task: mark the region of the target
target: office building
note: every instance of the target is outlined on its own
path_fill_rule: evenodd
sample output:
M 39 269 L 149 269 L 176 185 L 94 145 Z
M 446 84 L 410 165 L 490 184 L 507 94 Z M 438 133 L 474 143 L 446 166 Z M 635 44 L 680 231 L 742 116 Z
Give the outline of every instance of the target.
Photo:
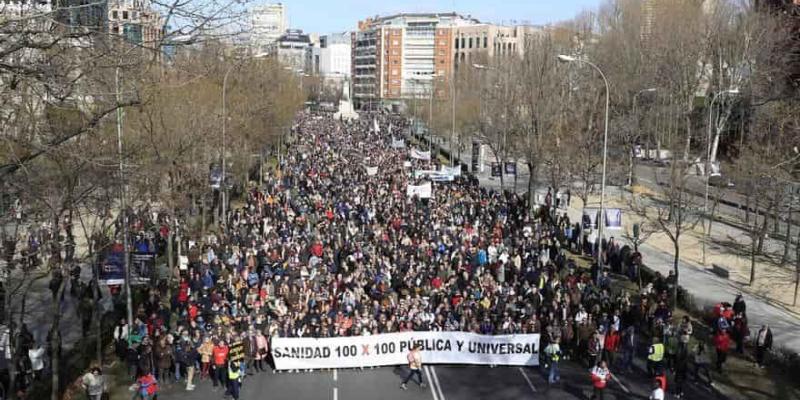
M 250 11 L 250 21 L 251 25 L 250 40 L 250 45 L 254 53 L 263 53 L 267 51 L 268 47 L 281 37 L 289 27 L 287 20 L 287 11 L 286 6 L 280 3 L 277 3 L 254 7 Z

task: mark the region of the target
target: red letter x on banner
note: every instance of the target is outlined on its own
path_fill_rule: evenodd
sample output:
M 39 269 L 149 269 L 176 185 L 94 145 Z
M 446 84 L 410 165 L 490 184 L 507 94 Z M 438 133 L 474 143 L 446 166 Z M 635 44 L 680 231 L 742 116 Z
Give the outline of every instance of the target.
M 365 344 L 366 345 L 362 345 L 362 355 L 369 355 L 369 345 Z

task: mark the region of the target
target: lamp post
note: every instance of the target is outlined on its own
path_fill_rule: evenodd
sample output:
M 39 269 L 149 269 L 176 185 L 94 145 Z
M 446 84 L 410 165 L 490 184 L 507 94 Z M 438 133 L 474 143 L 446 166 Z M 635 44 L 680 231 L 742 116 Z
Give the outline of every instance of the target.
M 710 182 L 711 156 L 711 148 L 712 122 L 714 106 L 717 99 L 726 95 L 735 95 L 739 93 L 739 90 L 734 88 L 720 92 L 713 96 L 709 106 L 707 130 L 707 144 L 706 161 L 704 166 L 705 184 L 704 204 L 703 211 L 706 222 L 710 225 L 710 219 L 708 215 L 708 203 Z M 704 223 L 704 236 L 702 242 L 702 262 L 705 267 L 707 265 L 706 252 L 706 244 L 708 237 L 710 234 Z
M 502 149 L 500 152 L 502 157 L 502 161 L 498 155 L 499 154 L 495 154 L 495 160 L 500 164 L 501 172 L 501 190 L 503 190 L 504 182 L 505 167 L 503 164 L 506 160 L 506 156 L 508 155 L 507 148 L 507 130 L 508 125 L 507 118 L 507 112 L 502 114 L 504 125 L 502 141 Z M 480 64 L 472 64 L 472 67 L 481 71 L 497 71 L 497 68 L 495 68 Z M 508 98 L 507 89 L 507 85 L 503 85 L 503 91 L 504 89 L 503 97 Z M 495 88 L 500 88 L 500 83 L 494 85 Z M 481 104 L 483 103 L 481 97 Z
M 420 77 L 412 78 L 412 81 L 417 82 L 423 82 L 428 83 L 429 87 L 429 120 L 427 125 L 428 141 L 428 152 L 430 156 L 429 161 L 429 165 L 431 165 L 433 157 L 432 152 L 432 131 L 431 126 L 433 122 L 432 118 L 433 116 L 433 77 L 426 79 Z
M 605 85 L 606 91 L 605 119 L 604 124 L 603 154 L 602 161 L 601 193 L 600 204 L 600 216 L 598 220 L 598 252 L 597 259 L 598 267 L 602 267 L 602 243 L 604 231 L 605 217 L 604 203 L 605 197 L 605 189 L 607 162 L 607 150 L 608 132 L 610 105 L 610 88 L 606 76 L 598 66 L 591 62 L 586 60 L 566 55 L 558 55 L 557 59 L 563 62 L 576 62 L 588 65 L 597 71 L 602 78 Z
M 638 120 L 639 121 L 637 110 L 637 100 L 638 96 L 644 93 L 652 93 L 657 91 L 657 88 L 646 88 L 648 89 L 643 89 L 634 94 L 632 101 L 632 106 L 633 114 L 637 122 L 636 127 L 638 130 L 639 126 Z M 632 186 L 633 182 L 633 163 L 634 155 L 630 154 L 631 159 L 630 170 L 628 176 L 628 186 Z

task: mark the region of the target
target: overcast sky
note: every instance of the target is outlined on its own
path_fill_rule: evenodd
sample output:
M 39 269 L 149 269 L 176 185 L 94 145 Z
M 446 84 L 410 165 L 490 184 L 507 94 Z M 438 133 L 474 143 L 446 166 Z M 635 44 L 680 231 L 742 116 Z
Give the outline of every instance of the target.
M 596 8 L 602 0 L 287 0 L 282 2 L 287 6 L 290 26 L 307 32 L 328 33 L 355 30 L 357 26 L 357 21 L 373 15 L 385 15 L 402 12 L 449 12 L 454 10 L 462 14 L 471 16 L 485 22 L 502 23 L 521 23 L 544 24 L 569 19 L 582 11 Z

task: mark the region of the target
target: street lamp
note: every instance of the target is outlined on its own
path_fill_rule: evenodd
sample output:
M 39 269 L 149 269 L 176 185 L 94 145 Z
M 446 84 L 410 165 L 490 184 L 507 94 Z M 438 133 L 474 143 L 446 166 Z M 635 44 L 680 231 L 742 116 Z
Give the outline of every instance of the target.
M 726 95 L 735 95 L 739 93 L 737 87 L 720 92 L 713 96 L 709 106 L 707 133 L 707 146 L 706 161 L 704 166 L 705 184 L 704 206 L 703 208 L 705 217 L 710 226 L 710 219 L 708 215 L 708 202 L 710 182 L 711 156 L 711 147 L 712 121 L 714 105 L 717 99 Z M 706 254 L 706 243 L 710 234 L 704 225 L 704 237 L 702 243 L 702 262 L 705 267 L 707 265 Z
M 424 82 L 429 84 L 429 119 L 427 128 L 428 134 L 428 152 L 430 157 L 429 160 L 429 165 L 432 164 L 433 155 L 432 154 L 432 127 L 433 119 L 432 121 L 433 111 L 433 77 L 425 78 L 420 77 L 416 77 L 411 80 L 417 82 Z
M 605 75 L 599 67 L 590 61 L 566 55 L 557 55 L 558 60 L 564 62 L 575 62 L 587 64 L 598 72 L 602 78 L 606 89 L 606 98 L 604 130 L 602 168 L 600 209 L 600 217 L 598 220 L 598 254 L 597 259 L 598 267 L 602 267 L 602 243 L 604 230 L 605 218 L 604 202 L 605 194 L 606 171 L 607 167 L 607 147 L 610 104 L 610 87 Z

